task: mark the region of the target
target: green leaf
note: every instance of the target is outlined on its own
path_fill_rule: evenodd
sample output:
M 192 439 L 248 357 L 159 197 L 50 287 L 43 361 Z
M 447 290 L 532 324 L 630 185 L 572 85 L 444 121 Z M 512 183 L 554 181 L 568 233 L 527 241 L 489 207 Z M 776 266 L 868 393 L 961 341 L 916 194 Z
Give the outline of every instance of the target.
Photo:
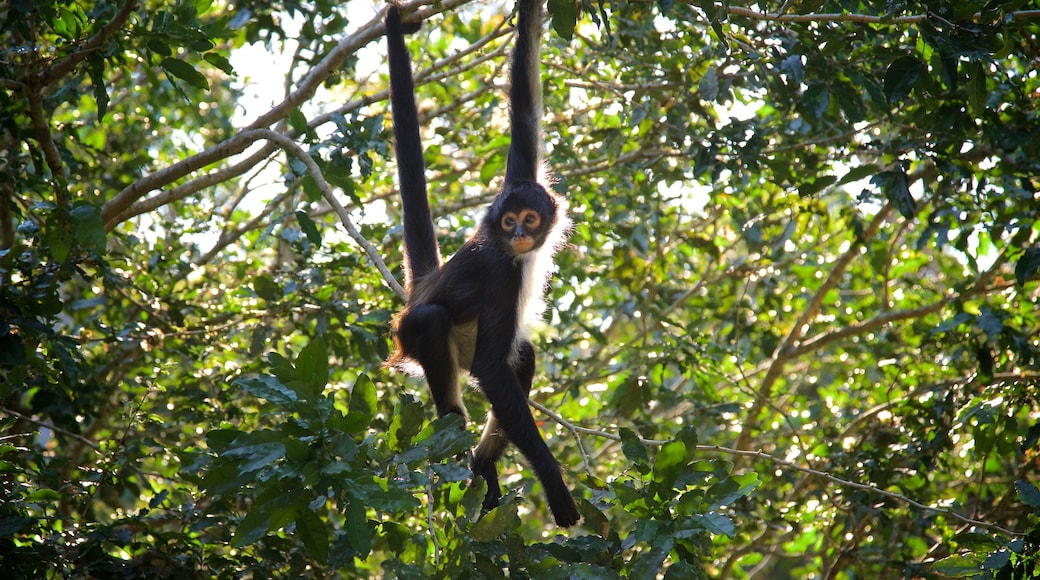
M 633 431 L 627 428 L 622 428 L 618 431 L 621 438 L 621 444 L 623 455 L 639 468 L 641 473 L 648 473 L 650 465 L 648 453 L 644 445 Z
M 151 38 L 146 43 L 146 47 L 158 55 L 165 57 L 171 56 L 173 52 L 167 43 L 158 38 Z
M 1015 485 L 1020 501 L 1032 508 L 1036 513 L 1040 513 L 1040 491 L 1036 486 L 1029 482 L 1024 480 L 1016 480 Z
M 14 535 L 27 527 L 34 522 L 34 520 L 23 516 L 8 516 L 6 517 L 0 517 L 0 537 L 5 537 Z
M 24 343 L 19 335 L 7 332 L 0 332 L 0 365 L 13 367 L 23 365 L 27 360 L 26 351 Z
M 197 88 L 205 90 L 209 90 L 209 84 L 206 78 L 191 65 L 186 62 L 171 57 L 167 57 L 162 60 L 160 64 L 164 70 L 173 76 L 180 79 Z
M 267 510 L 253 509 L 248 511 L 243 519 L 236 528 L 232 542 L 232 546 L 240 548 L 251 544 L 261 539 L 267 533 L 269 524 L 269 513 Z
M 896 104 L 906 99 L 922 73 L 925 69 L 924 63 L 914 56 L 903 56 L 892 62 L 886 71 L 884 79 L 883 92 L 889 104 Z
M 308 130 L 307 120 L 303 112 L 296 108 L 291 111 L 288 118 L 290 126 L 297 135 L 306 135 Z
M 94 97 L 97 107 L 97 117 L 96 121 L 99 125 L 105 116 L 110 101 L 107 91 L 104 75 L 104 60 L 99 53 L 92 53 L 87 60 L 87 71 L 90 78 Z
M 912 219 L 916 212 L 916 202 L 909 191 L 907 174 L 902 169 L 880 172 L 872 178 L 871 182 L 880 188 L 885 196 L 906 219 Z
M 982 563 L 980 557 L 975 554 L 969 554 L 967 555 L 953 555 L 938 561 L 932 565 L 932 571 L 951 577 L 975 577 L 982 571 Z
M 1004 329 L 1003 321 L 997 313 L 988 308 L 983 308 L 976 320 L 979 327 L 987 336 L 990 339 L 998 339 Z
M 431 422 L 418 435 L 416 444 L 428 450 L 430 459 L 435 462 L 454 457 L 469 450 L 475 442 L 475 437 L 465 429 L 465 422 L 462 417 L 454 413 L 450 413 Z
M 974 552 L 983 551 L 990 551 L 1000 547 L 998 543 L 989 535 L 976 532 L 964 532 L 954 536 L 954 541 L 959 550 L 970 550 Z
M 48 219 L 42 237 L 51 255 L 57 263 L 64 262 L 69 255 L 72 245 L 72 241 L 65 228 L 57 219 Z
M 506 502 L 488 513 L 471 528 L 469 535 L 478 542 L 489 542 L 499 537 L 508 531 L 519 526 L 519 519 L 516 502 Z
M 252 284 L 254 292 L 261 298 L 268 301 L 275 301 L 282 297 L 282 288 L 275 282 L 271 276 L 264 274 L 254 277 Z
M 873 176 L 878 172 L 877 166 L 872 164 L 868 164 L 866 165 L 861 165 L 851 168 L 846 174 L 841 177 L 837 183 L 837 185 L 843 185 L 864 179 Z
M 274 376 L 266 375 L 262 375 L 254 378 L 238 379 L 233 384 L 238 385 L 251 394 L 262 399 L 266 400 L 283 407 L 289 407 L 298 400 L 296 393 L 286 386 Z
M 1011 557 L 1011 552 L 1008 550 L 1002 549 L 990 553 L 984 560 L 982 564 L 982 569 L 985 571 L 989 571 L 994 572 L 1000 570 L 1010 563 Z
M 968 97 L 968 102 L 972 112 L 975 116 L 980 116 L 985 113 L 988 96 L 986 68 L 981 60 L 976 60 L 967 67 L 968 81 L 966 86 Z
M 262 442 L 264 443 L 249 444 L 227 450 L 222 455 L 223 457 L 236 458 L 243 460 L 238 467 L 240 473 L 244 474 L 254 472 L 266 467 L 274 465 L 277 461 L 285 456 L 285 445 L 281 442 Z
M 717 9 L 713 0 L 698 0 L 698 5 L 707 17 L 710 24 L 717 38 L 724 50 L 728 50 L 728 44 L 723 28 L 722 30 L 721 21 L 726 15 L 726 11 Z
M 229 448 L 232 444 L 243 432 L 236 429 L 212 429 L 207 431 L 204 438 L 208 446 L 213 450 L 219 453 Z
M 377 413 L 378 397 L 374 383 L 367 374 L 361 374 L 355 382 L 352 389 L 348 407 L 348 411 L 361 413 L 370 418 Z
M 222 55 L 214 52 L 208 52 L 203 57 L 205 60 L 219 69 L 223 72 L 229 75 L 234 75 L 235 73 L 232 65 L 228 59 Z
M 825 84 L 820 83 L 811 83 L 805 91 L 802 97 L 802 104 L 807 114 L 814 118 L 820 119 L 825 115 L 829 108 L 830 104 L 830 97 Z
M 691 426 L 684 426 L 675 437 L 675 441 L 680 441 L 684 444 L 686 451 L 686 455 L 685 462 L 688 463 L 696 457 L 697 452 L 698 436 L 695 427 Z
M 576 2 L 564 0 L 548 0 L 547 7 L 551 17 L 551 26 L 560 37 L 566 40 L 571 40 L 577 24 L 578 10 L 578 5 Z
M 310 509 L 305 508 L 298 511 L 295 521 L 297 532 L 308 554 L 317 561 L 323 563 L 327 562 L 329 551 L 329 536 L 328 531 L 322 519 Z
M 396 408 L 389 430 L 392 447 L 398 450 L 402 450 L 410 445 L 414 436 L 421 430 L 424 413 L 422 405 L 412 394 L 404 393 Z
M 687 450 L 685 444 L 680 441 L 671 441 L 662 446 L 655 457 L 653 469 L 653 480 L 666 489 L 671 489 L 680 473 L 686 465 Z
M 407 489 L 396 486 L 390 486 L 385 491 L 381 490 L 376 494 L 368 498 L 366 505 L 378 510 L 396 513 L 414 509 L 420 506 L 421 502 Z
M 504 159 L 503 156 L 496 153 L 486 159 L 480 169 L 479 178 L 484 185 L 489 186 L 494 179 L 503 172 L 504 168 L 502 165 Z
M 632 560 L 630 578 L 656 578 L 662 568 L 664 561 L 672 547 L 673 541 L 667 537 L 656 539 L 653 548 L 642 553 Z
M 321 337 L 317 337 L 301 350 L 295 361 L 297 384 L 292 386 L 303 399 L 313 398 L 321 393 L 327 384 L 329 373 L 329 364 L 327 351 L 324 341 Z
M 106 252 L 107 244 L 105 227 L 99 209 L 92 205 L 84 204 L 72 208 L 69 213 L 72 226 L 73 237 L 80 246 L 101 255 Z
M 700 79 L 697 86 L 697 92 L 701 99 L 711 102 L 717 100 L 719 89 L 717 67 L 711 66 Z
M 38 489 L 29 493 L 25 498 L 26 501 L 31 502 L 48 502 L 60 500 L 62 498 L 62 494 L 56 490 L 48 489 Z
M 757 473 L 750 473 L 733 475 L 714 485 L 705 493 L 705 500 L 710 502 L 709 511 L 730 505 L 737 500 L 748 495 L 761 483 L 758 479 Z
M 733 539 L 735 532 L 735 525 L 731 518 L 722 514 L 712 512 L 704 514 L 695 514 L 688 516 L 696 521 L 707 530 L 714 534 L 721 534 Z
M 358 557 L 365 558 L 370 554 L 372 543 L 372 531 L 368 523 L 365 506 L 360 501 L 352 500 L 346 506 L 343 528 L 350 544 L 357 553 Z
M 1033 277 L 1040 269 L 1040 247 L 1027 248 L 1023 255 L 1016 264 L 1015 269 L 1016 280 L 1019 285 L 1023 285 Z
M 291 362 L 279 353 L 271 351 L 266 357 L 268 362 L 271 366 L 272 371 L 277 378 L 285 385 L 290 385 L 297 380 L 297 373 L 295 368 Z
M 322 242 L 322 236 L 315 223 L 306 213 L 300 210 L 296 210 L 295 215 L 300 226 L 309 241 L 316 246 L 320 246 Z

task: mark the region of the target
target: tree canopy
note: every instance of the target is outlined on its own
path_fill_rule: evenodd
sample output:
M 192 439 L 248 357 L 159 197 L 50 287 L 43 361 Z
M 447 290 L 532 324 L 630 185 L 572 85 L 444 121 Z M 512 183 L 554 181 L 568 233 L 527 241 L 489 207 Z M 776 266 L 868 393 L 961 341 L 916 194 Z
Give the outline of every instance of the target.
M 531 405 L 585 517 L 575 530 L 558 531 L 519 452 L 506 453 L 504 505 L 479 518 L 483 491 L 461 459 L 476 440 L 477 426 L 435 416 L 423 381 L 387 371 L 391 316 L 402 306 L 400 230 L 379 2 L 12 0 L 0 9 L 0 568 L 24 578 L 442 577 L 1031 578 L 1040 562 L 1040 17 L 1030 0 L 796 1 L 549 1 L 542 65 L 547 158 L 575 225 L 549 287 Z M 461 246 L 500 184 L 508 146 L 508 55 L 512 45 L 512 2 L 413 0 L 404 10 L 424 25 L 411 39 L 432 203 L 443 252 Z M 473 390 L 466 395 L 471 417 L 482 417 L 486 402 Z

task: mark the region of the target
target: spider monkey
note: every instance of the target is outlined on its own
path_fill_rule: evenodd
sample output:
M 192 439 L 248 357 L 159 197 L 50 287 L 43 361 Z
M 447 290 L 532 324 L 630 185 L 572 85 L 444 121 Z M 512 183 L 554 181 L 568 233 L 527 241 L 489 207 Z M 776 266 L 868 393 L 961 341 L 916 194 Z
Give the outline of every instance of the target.
M 526 335 L 527 322 L 539 314 L 553 253 L 561 245 L 569 225 L 563 202 L 539 184 L 542 104 L 539 59 L 541 24 L 541 0 L 519 0 L 518 33 L 512 59 L 510 98 L 511 139 L 504 182 L 472 237 L 442 266 L 430 211 L 411 66 L 403 34 L 417 31 L 420 25 L 403 23 L 398 5 L 390 5 L 385 20 L 389 60 L 391 103 L 403 213 L 407 305 L 394 319 L 396 350 L 386 365 L 406 369 L 417 364 L 425 374 L 439 417 L 452 412 L 467 417 L 459 386 L 459 373 L 469 371 L 492 407 L 483 434 L 471 457 L 472 472 L 486 481 L 488 489 L 482 505 L 484 513 L 497 506 L 502 494 L 495 465 L 510 441 L 522 451 L 542 484 L 557 525 L 565 528 L 576 524 L 581 517 L 557 463 L 540 434 L 527 403 L 535 371 L 535 348 Z

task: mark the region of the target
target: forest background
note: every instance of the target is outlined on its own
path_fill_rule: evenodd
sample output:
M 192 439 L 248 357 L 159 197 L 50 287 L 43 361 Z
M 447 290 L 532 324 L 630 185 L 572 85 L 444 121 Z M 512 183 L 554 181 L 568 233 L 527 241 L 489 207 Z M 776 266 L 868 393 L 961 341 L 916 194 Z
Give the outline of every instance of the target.
M 1030 578 L 1040 558 L 1040 306 L 1040 12 L 1027 0 L 582 1 L 549 0 L 543 64 L 547 156 L 576 225 L 550 282 L 545 322 L 534 334 L 541 358 L 532 396 L 536 417 L 579 500 L 584 522 L 572 531 L 554 529 L 537 484 L 517 452 L 506 454 L 506 504 L 478 521 L 481 493 L 458 455 L 472 446 L 478 428 L 435 418 L 422 381 L 385 371 L 390 317 L 400 306 L 401 245 L 379 3 L 279 0 L 12 1 L 0 8 L 0 568 L 19 578 L 459 577 Z M 424 30 L 411 38 L 436 226 L 447 254 L 462 244 L 500 182 L 508 140 L 505 89 L 512 38 L 512 1 L 416 0 Z M 470 391 L 470 414 L 481 418 L 485 403 Z

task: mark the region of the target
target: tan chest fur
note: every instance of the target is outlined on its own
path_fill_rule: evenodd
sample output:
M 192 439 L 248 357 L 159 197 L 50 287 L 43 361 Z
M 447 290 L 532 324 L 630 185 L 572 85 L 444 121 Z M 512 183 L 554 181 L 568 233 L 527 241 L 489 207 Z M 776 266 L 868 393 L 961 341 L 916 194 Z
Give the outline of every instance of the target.
M 458 368 L 469 370 L 472 365 L 477 335 L 477 319 L 473 321 L 461 324 L 457 324 L 452 327 L 449 338 L 452 350 L 452 353 Z

